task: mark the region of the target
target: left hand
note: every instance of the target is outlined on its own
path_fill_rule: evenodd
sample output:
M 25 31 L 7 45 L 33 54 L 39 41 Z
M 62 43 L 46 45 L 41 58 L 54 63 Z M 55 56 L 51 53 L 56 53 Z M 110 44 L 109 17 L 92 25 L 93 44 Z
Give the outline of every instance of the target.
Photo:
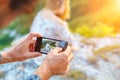
M 15 46 L 12 48 L 11 49 L 11 50 L 7 52 L 7 57 L 11 58 L 11 61 L 10 62 L 22 61 L 28 59 L 36 57 L 43 55 L 42 54 L 38 52 L 34 52 L 35 44 L 35 40 L 32 39 L 35 37 L 41 37 L 40 34 L 34 33 L 30 33 L 25 39 L 20 42 Z

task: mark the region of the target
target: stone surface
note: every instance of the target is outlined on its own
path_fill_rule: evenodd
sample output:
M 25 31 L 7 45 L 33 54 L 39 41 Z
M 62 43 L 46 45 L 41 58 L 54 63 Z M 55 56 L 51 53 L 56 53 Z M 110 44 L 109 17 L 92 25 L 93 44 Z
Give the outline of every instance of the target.
M 87 77 L 83 80 L 120 80 L 120 76 L 119 78 L 120 72 L 120 52 L 119 47 L 117 50 L 115 49 L 111 51 L 104 51 L 104 53 L 100 53 L 97 55 L 94 54 L 93 50 L 97 50 L 104 47 L 109 46 L 120 45 L 120 39 L 117 37 L 113 38 L 104 38 L 98 39 L 96 38 L 86 39 L 87 43 L 89 43 L 90 44 L 86 44 L 81 42 L 81 46 L 78 51 L 74 52 L 74 58 L 71 63 L 71 71 L 76 71 L 81 72 Z M 42 62 L 46 56 L 45 55 L 41 58 L 37 58 L 29 60 L 27 60 L 23 62 L 12 63 L 1 65 L 0 66 L 0 80 L 23 80 L 28 76 L 33 73 Z M 51 78 L 51 80 L 73 80 L 77 79 L 75 77 L 71 77 L 67 75 L 64 77 L 62 76 Z M 105 54 L 103 55 L 101 57 L 101 54 Z M 82 39 L 85 40 L 85 38 Z M 79 80 L 81 80 L 80 77 Z M 94 46 L 93 44 L 94 42 Z M 62 77 L 64 78 L 61 78 Z

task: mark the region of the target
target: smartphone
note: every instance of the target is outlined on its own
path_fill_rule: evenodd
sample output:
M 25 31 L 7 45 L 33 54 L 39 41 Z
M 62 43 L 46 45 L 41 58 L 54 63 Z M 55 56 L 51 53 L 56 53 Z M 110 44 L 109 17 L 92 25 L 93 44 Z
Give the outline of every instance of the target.
M 43 54 L 46 54 L 51 50 L 57 47 L 61 47 L 63 52 L 64 51 L 65 51 L 68 45 L 68 42 L 63 40 L 58 40 L 49 38 L 41 37 L 37 37 L 36 43 L 35 46 L 35 52 L 39 52 Z

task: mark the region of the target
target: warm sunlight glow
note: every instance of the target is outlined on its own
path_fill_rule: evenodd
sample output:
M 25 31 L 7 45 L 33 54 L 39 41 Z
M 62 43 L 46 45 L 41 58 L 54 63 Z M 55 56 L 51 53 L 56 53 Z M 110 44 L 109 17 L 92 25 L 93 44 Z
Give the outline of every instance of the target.
M 114 8 L 120 12 L 120 0 L 115 0 L 114 4 L 113 2 Z
M 117 27 L 115 26 L 120 26 L 120 0 L 110 0 L 110 1 L 106 3 L 107 4 L 103 6 L 105 7 L 100 8 L 95 14 L 93 19 L 98 22 L 103 22 L 103 23 L 112 25 L 116 27 L 118 29 L 119 28 L 120 29 L 119 27 Z
M 120 9 L 120 0 L 117 0 L 116 3 L 116 7 Z

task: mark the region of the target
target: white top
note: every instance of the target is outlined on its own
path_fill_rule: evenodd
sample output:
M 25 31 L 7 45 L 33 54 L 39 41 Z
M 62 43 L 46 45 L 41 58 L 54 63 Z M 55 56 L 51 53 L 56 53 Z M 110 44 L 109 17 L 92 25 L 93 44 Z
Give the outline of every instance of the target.
M 73 33 L 72 35 L 70 31 L 69 31 L 67 23 L 62 21 L 61 19 L 61 22 L 58 20 L 59 18 L 56 17 L 55 15 L 51 13 L 51 14 L 48 15 L 55 17 L 53 18 L 57 18 L 57 19 L 55 19 L 59 21 L 56 21 L 51 19 L 42 17 L 42 14 L 44 14 L 44 11 L 42 12 L 43 11 L 39 12 L 35 18 L 35 19 L 32 25 L 30 33 L 31 32 L 36 32 L 41 34 L 42 36 L 50 38 L 63 40 L 67 41 L 71 44 L 75 44 L 76 41 L 73 35 Z

